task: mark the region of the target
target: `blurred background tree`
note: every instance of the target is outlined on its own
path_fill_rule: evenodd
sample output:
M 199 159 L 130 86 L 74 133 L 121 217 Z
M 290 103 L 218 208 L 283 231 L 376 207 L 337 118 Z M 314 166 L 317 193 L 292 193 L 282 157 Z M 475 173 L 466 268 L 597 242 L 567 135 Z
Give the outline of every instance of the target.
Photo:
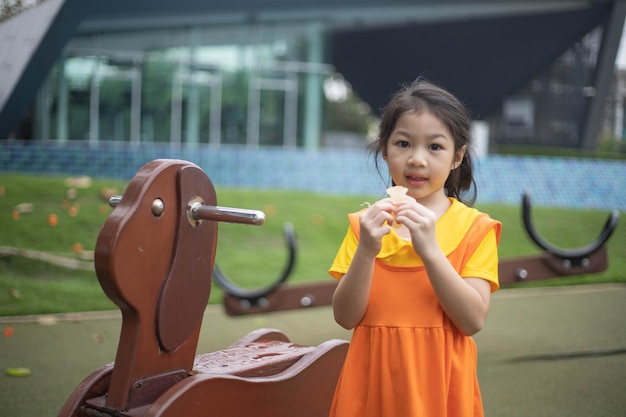
M 324 91 L 326 100 L 325 115 L 326 130 L 333 132 L 348 132 L 360 136 L 364 139 L 372 139 L 376 132 L 375 132 L 378 122 L 378 118 L 367 103 L 354 93 L 349 83 L 339 74 L 335 74 L 324 81 Z

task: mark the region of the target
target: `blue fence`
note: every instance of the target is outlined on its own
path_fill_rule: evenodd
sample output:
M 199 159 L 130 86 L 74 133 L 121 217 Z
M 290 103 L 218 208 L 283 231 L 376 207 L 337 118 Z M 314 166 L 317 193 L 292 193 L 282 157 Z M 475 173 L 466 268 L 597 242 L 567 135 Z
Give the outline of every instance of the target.
M 131 179 L 140 167 L 151 160 L 162 158 L 187 160 L 196 163 L 207 173 L 216 187 L 230 188 L 281 189 L 298 190 L 319 193 L 360 195 L 376 197 L 384 193 L 386 182 L 376 171 L 371 156 L 363 149 L 306 151 L 297 149 L 228 147 L 211 148 L 204 146 L 189 148 L 156 144 L 133 146 L 123 143 L 100 143 L 95 147 L 83 142 L 68 142 L 8 141 L 0 141 L 0 171 L 40 174 L 87 175 L 96 178 Z M 523 192 L 529 192 L 533 205 L 570 208 L 626 211 L 626 161 L 567 158 L 523 157 L 491 155 L 478 161 L 476 175 L 479 203 L 500 203 L 519 206 Z

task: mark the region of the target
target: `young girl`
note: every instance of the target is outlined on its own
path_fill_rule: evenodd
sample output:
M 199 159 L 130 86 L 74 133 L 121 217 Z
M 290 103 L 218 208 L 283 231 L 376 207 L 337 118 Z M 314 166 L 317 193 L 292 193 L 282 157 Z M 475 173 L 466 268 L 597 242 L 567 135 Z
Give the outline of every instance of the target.
M 500 223 L 462 203 L 463 193 L 475 187 L 470 149 L 470 120 L 464 107 L 452 94 L 421 78 L 395 93 L 383 114 L 378 137 L 371 147 L 375 157 L 382 156 L 388 167 L 392 185 L 406 187 L 409 198 L 397 199 L 385 198 L 358 212 L 348 215 L 350 226 L 329 272 L 339 283 L 333 297 L 333 309 L 336 322 L 346 329 L 354 329 L 350 346 L 336 390 L 330 415 L 340 417 L 450 417 L 483 416 L 482 401 L 477 379 L 477 354 L 472 335 L 481 330 L 489 310 L 491 293 L 498 289 L 498 261 L 497 250 L 501 229 Z

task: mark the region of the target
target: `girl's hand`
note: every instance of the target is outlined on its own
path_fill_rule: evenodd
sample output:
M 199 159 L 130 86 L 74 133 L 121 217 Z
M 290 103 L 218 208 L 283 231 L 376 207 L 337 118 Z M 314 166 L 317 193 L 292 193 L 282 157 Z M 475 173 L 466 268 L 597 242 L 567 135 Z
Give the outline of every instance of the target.
M 405 201 L 397 203 L 396 222 L 403 225 L 409 230 L 413 247 L 417 254 L 424 258 L 431 251 L 438 248 L 436 237 L 436 230 L 437 216 L 434 212 L 416 201 Z
M 396 209 L 396 204 L 389 198 L 385 198 L 376 202 L 360 214 L 360 232 L 359 247 L 372 257 L 374 257 L 380 252 L 382 245 L 382 237 L 390 232 L 391 229 L 390 224 L 393 222 Z
M 376 258 L 382 247 L 382 238 L 390 232 L 396 208 L 391 199 L 386 198 L 376 202 L 360 213 L 359 221 L 360 225 L 360 233 L 356 250 L 349 268 L 339 282 L 333 296 L 332 304 L 335 321 L 345 329 L 352 329 L 361 322 L 367 309 Z

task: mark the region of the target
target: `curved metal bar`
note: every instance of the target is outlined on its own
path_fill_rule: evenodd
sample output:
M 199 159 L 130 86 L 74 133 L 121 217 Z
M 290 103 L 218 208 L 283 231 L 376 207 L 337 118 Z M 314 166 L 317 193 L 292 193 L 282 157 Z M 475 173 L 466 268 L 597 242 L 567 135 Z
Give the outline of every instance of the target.
M 219 268 L 216 262 L 213 271 L 213 279 L 225 292 L 234 297 L 247 301 L 251 304 L 257 304 L 263 298 L 277 289 L 281 284 L 287 280 L 291 273 L 295 264 L 296 256 L 296 240 L 293 226 L 289 223 L 285 223 L 284 228 L 284 234 L 289 252 L 289 256 L 288 261 L 282 273 L 276 281 L 270 285 L 266 287 L 254 289 L 245 289 L 232 282 Z
M 616 228 L 619 220 L 620 214 L 619 210 L 613 210 L 609 216 L 600 235 L 589 245 L 582 247 L 570 249 L 566 249 L 555 246 L 551 244 L 541 237 L 533 225 L 531 218 L 531 206 L 529 194 L 523 193 L 523 222 L 527 232 L 532 241 L 541 248 L 560 258 L 572 260 L 586 258 L 603 246 L 610 237 Z

